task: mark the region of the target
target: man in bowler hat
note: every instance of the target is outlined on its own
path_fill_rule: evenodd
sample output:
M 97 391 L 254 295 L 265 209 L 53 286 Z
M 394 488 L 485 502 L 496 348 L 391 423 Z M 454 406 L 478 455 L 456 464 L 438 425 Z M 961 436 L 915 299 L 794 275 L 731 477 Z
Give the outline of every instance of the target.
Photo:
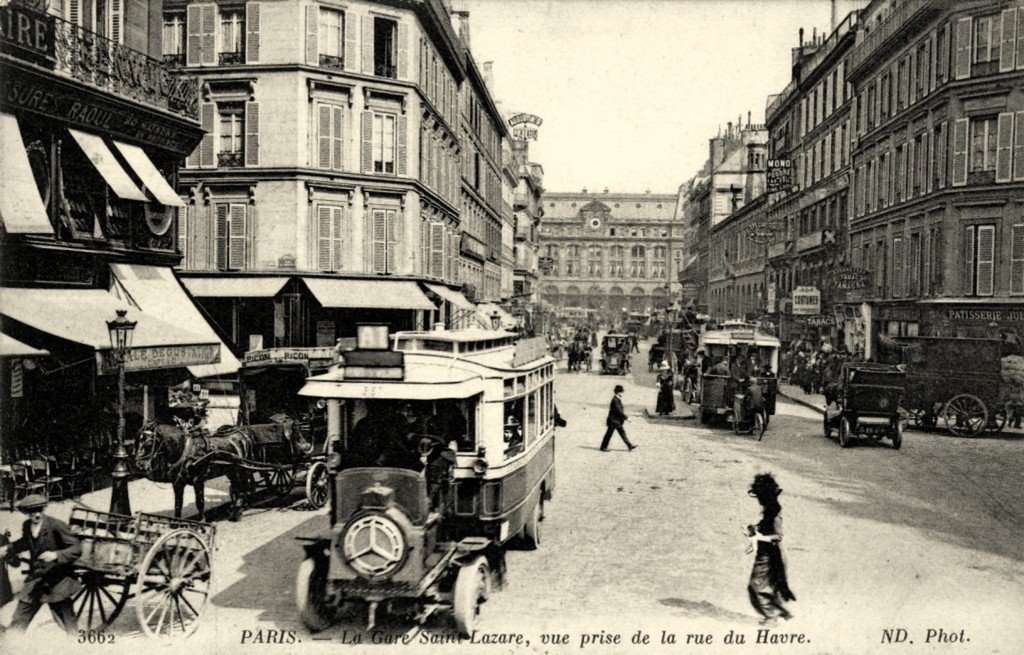
M 78 539 L 64 522 L 42 514 L 48 500 L 40 494 L 32 494 L 17 502 L 17 508 L 29 517 L 24 522 L 21 538 L 8 545 L 0 547 L 0 557 L 6 558 L 10 564 L 17 563 L 16 553 L 28 552 L 29 571 L 22 588 L 17 595 L 18 601 L 10 626 L 15 631 L 25 630 L 44 603 L 49 605 L 52 612 L 69 634 L 76 635 L 77 621 L 73 607 L 73 597 L 82 588 L 71 567 L 81 553 L 81 546 Z
M 600 447 L 601 451 L 608 451 L 608 446 L 613 433 L 616 430 L 631 452 L 636 446 L 630 442 L 625 433 L 623 425 L 627 418 L 623 408 L 622 395 L 624 388 L 620 385 L 616 385 L 614 389 L 614 394 L 609 407 L 609 412 L 606 421 L 607 429 Z

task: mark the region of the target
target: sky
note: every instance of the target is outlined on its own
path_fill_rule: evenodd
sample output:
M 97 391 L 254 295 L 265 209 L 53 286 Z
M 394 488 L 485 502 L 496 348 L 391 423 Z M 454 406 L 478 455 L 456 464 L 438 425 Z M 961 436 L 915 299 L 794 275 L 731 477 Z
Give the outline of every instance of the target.
M 813 31 L 829 31 L 831 6 L 828 0 L 462 0 L 469 13 L 471 48 L 478 64 L 494 61 L 493 93 L 505 112 L 527 112 L 543 118 L 537 141 L 531 143 L 531 159 L 543 166 L 545 190 L 573 192 L 608 188 L 613 192 L 673 193 L 702 166 L 708 155 L 707 140 L 741 116 L 745 124 L 749 110 L 754 123 L 763 123 L 767 96 L 780 92 L 791 81 L 791 49 L 797 46 L 799 28 L 804 26 L 807 40 Z M 837 0 L 837 22 L 867 2 Z

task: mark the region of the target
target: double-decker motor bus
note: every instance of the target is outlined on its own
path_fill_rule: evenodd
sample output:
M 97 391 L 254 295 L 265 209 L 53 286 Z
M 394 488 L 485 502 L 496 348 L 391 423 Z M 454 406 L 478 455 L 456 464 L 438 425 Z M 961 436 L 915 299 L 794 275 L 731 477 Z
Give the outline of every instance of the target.
M 314 631 L 333 623 L 342 606 L 350 602 L 367 602 L 371 627 L 379 603 L 423 617 L 438 609 L 451 610 L 461 633 L 471 634 L 480 604 L 490 592 L 493 572 L 503 570 L 504 548 L 516 544 L 532 550 L 540 545 L 544 504 L 555 490 L 553 397 L 554 363 L 541 339 L 514 340 L 512 333 L 474 329 L 457 331 L 400 332 L 388 338 L 386 326 L 359 326 L 358 348 L 339 354 L 339 363 L 326 374 L 310 377 L 300 394 L 326 400 L 329 439 L 330 525 L 328 533 L 308 539 L 307 556 L 297 575 L 297 601 L 302 621 Z

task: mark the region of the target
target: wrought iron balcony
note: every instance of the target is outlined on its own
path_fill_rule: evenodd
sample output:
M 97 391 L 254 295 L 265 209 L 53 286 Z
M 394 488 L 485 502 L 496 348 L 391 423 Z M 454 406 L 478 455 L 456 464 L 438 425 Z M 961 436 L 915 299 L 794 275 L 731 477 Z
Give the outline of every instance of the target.
M 324 54 L 319 54 L 319 64 L 321 67 L 339 70 L 344 70 L 344 58 L 340 56 L 336 56 Z
M 163 61 L 167 66 L 176 67 L 184 66 L 186 62 L 184 53 L 176 53 L 172 54 L 163 54 Z
M 374 68 L 376 76 L 394 79 L 397 79 L 397 67 L 392 65 L 378 64 Z
M 889 15 L 878 24 L 865 26 L 866 37 L 852 49 L 851 69 L 848 73 L 856 71 L 869 62 L 878 54 L 882 53 L 885 46 L 892 43 L 919 21 L 926 20 L 949 4 L 943 0 L 903 0 Z
M 194 120 L 198 118 L 198 79 L 194 76 L 173 70 L 171 65 L 137 51 L 52 15 L 38 12 L 19 4 L 11 4 L 4 8 L 18 24 L 34 25 L 32 45 L 27 49 L 23 43 L 14 43 L 15 35 L 5 31 L 0 31 L 0 42 L 10 41 L 13 48 L 3 47 L 4 56 L 26 60 L 33 64 L 49 68 L 58 76 L 70 79 L 94 89 Z
M 236 65 L 245 63 L 245 54 L 241 51 L 234 51 L 232 52 L 221 52 L 218 56 L 219 65 Z
M 218 167 L 244 167 L 244 151 L 225 151 L 218 153 Z

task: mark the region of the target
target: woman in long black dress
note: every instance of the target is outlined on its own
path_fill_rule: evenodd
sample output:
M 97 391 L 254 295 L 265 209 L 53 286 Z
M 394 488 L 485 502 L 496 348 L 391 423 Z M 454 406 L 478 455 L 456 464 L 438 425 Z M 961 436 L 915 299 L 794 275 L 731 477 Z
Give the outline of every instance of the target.
M 756 498 L 762 507 L 762 517 L 758 524 L 747 526 L 747 532 L 751 540 L 751 550 L 757 549 L 748 587 L 749 597 L 754 608 L 762 617 L 762 623 L 770 622 L 780 617 L 788 620 L 792 615 L 784 606 L 783 601 L 796 601 L 795 595 L 789 588 L 781 549 L 782 531 L 781 507 L 777 499 L 781 491 L 771 474 L 757 474 L 748 493 Z
M 674 398 L 674 376 L 668 364 L 663 361 L 661 365 L 657 379 L 659 390 L 656 407 L 656 413 L 663 416 L 670 414 L 675 411 Z

